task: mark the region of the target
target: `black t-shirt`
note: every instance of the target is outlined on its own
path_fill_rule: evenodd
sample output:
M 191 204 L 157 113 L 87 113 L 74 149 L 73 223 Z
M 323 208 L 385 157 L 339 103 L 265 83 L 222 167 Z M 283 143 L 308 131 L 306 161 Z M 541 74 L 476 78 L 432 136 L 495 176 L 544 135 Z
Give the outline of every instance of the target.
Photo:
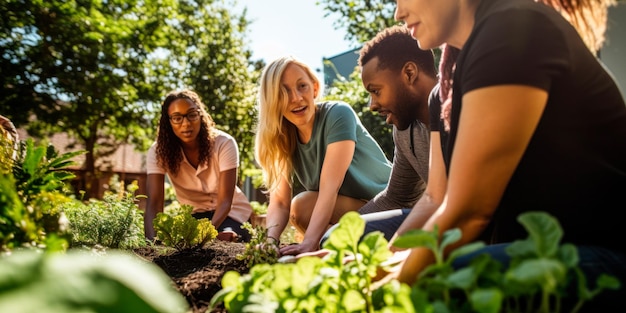
M 454 77 L 450 137 L 443 149 L 444 159 L 448 170 L 454 148 L 463 94 L 475 89 L 494 85 L 511 84 L 534 86 L 548 91 L 549 98 L 539 123 L 523 156 L 506 189 L 488 230 L 483 236 L 494 243 L 526 238 L 527 234 L 516 219 L 520 213 L 528 211 L 545 211 L 557 217 L 564 230 L 564 241 L 581 245 L 597 245 L 626 250 L 621 240 L 626 232 L 626 217 L 622 211 L 626 208 L 626 106 L 615 81 L 600 62 L 587 48 L 574 28 L 553 9 L 542 4 L 526 0 L 483 0 L 477 9 L 475 26 L 458 59 Z

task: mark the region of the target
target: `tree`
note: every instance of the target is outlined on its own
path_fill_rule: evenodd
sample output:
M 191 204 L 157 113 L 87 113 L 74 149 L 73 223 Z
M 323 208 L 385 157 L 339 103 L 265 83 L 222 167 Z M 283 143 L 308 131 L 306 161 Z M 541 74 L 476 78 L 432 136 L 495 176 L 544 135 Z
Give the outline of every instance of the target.
M 245 13 L 239 16 L 229 14 L 230 2 L 209 0 L 69 0 L 5 0 L 0 5 L 0 12 L 3 18 L 0 24 L 0 62 L 2 86 L 0 93 L 0 108 L 18 126 L 27 123 L 28 132 L 35 136 L 46 136 L 54 133 L 65 132 L 88 151 L 83 167 L 87 174 L 86 182 L 87 196 L 96 195 L 99 186 L 91 184 L 106 164 L 99 164 L 95 161 L 113 152 L 122 143 L 131 142 L 144 151 L 154 139 L 154 131 L 162 97 L 173 88 L 190 87 L 198 91 L 219 125 L 225 121 L 226 130 L 232 130 L 239 120 L 247 124 L 252 108 L 250 83 L 256 73 L 248 61 L 250 53 L 244 49 Z M 237 138 L 240 143 L 252 141 L 248 138 Z M 232 107 L 237 107 L 236 113 L 229 112 Z M 252 129 L 244 124 L 241 129 Z M 238 135 L 251 135 L 242 131 Z
M 325 17 L 332 16 L 337 17 L 333 25 L 337 29 L 345 29 L 347 33 L 345 39 L 351 42 L 361 44 L 373 38 L 378 32 L 387 27 L 398 24 L 394 19 L 394 15 L 396 2 L 391 0 L 351 0 L 347 1 L 339 0 L 318 0 L 318 5 L 321 5 L 326 12 Z

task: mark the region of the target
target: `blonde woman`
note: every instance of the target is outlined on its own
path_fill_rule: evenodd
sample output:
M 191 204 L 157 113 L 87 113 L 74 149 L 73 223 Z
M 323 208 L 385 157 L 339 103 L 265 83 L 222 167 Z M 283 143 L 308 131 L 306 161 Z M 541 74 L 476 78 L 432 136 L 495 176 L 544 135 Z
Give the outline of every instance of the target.
M 319 241 L 329 226 L 337 222 L 346 212 L 356 211 L 377 194 L 385 188 L 390 174 L 391 166 L 380 147 L 361 123 L 353 109 L 346 103 L 333 101 L 316 103 L 322 92 L 322 85 L 310 67 L 292 56 L 277 59 L 266 66 L 262 74 L 259 95 L 259 117 L 255 151 L 257 160 L 263 170 L 265 184 L 269 192 L 269 199 L 267 219 L 268 235 L 276 245 L 289 220 L 304 236 L 301 243 L 284 247 L 279 251 L 283 255 L 294 255 L 319 249 Z M 293 197 L 294 176 L 304 188 L 303 192 Z

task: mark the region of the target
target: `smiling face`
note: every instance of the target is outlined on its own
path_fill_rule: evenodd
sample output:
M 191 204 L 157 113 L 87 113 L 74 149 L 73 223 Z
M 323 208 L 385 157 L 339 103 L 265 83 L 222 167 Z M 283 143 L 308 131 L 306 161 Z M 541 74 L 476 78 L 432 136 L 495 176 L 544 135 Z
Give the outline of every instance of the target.
M 178 124 L 173 123 L 171 117 L 178 115 L 186 115 L 193 112 L 199 111 L 199 107 L 189 99 L 180 98 L 173 101 L 168 108 L 168 115 L 170 118 L 170 123 L 175 135 L 185 144 L 194 143 L 200 131 L 201 125 L 201 117 L 194 121 L 190 121 L 188 116 L 182 119 L 182 123 Z
M 413 37 L 418 41 L 420 48 L 425 49 L 432 49 L 452 40 L 455 35 L 455 31 L 458 27 L 460 19 L 460 3 L 464 0 L 397 0 L 396 3 L 395 19 L 404 22 L 407 28 L 409 28 Z
M 299 131 L 310 132 L 312 129 L 316 106 L 315 101 L 319 87 L 307 74 L 305 70 L 296 64 L 290 63 L 285 69 L 281 77 L 280 83 L 285 92 L 288 99 L 287 103 L 282 112 L 285 119 L 286 119 L 297 127 Z
M 363 65 L 361 75 L 363 84 L 370 95 L 370 110 L 378 112 L 381 115 L 386 117 L 386 123 L 395 125 L 400 130 L 405 130 L 416 120 L 420 106 L 420 101 L 421 97 L 417 94 L 418 90 L 412 85 L 415 78 L 411 79 L 410 75 L 411 71 L 406 71 L 406 66 L 401 70 L 395 71 L 391 69 L 379 69 L 379 57 L 375 57 Z

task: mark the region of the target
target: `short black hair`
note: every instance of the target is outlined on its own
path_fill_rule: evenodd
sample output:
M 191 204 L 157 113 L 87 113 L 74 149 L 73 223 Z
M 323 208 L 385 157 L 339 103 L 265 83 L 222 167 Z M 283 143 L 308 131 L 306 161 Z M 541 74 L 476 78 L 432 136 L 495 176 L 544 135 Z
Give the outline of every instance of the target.
M 424 50 L 420 49 L 417 42 L 410 33 L 409 29 L 402 25 L 397 25 L 386 28 L 381 31 L 372 39 L 364 44 L 360 51 L 358 63 L 361 67 L 377 56 L 379 60 L 379 68 L 396 70 L 400 70 L 406 62 L 411 61 L 417 64 L 421 70 L 433 78 L 437 76 L 437 70 L 435 65 L 434 54 L 432 50 Z

